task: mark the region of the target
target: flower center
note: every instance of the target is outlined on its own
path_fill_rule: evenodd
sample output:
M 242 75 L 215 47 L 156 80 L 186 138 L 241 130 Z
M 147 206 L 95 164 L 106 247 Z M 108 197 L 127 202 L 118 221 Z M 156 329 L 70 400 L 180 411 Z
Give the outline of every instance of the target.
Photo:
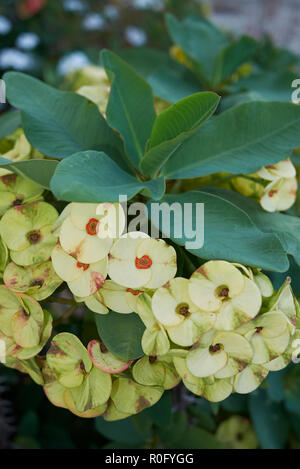
M 151 267 L 152 266 L 152 262 L 151 258 L 147 255 L 145 255 L 140 258 L 136 257 L 135 261 L 135 265 L 137 269 L 147 269 Z
M 39 230 L 33 230 L 27 234 L 27 238 L 30 243 L 30 244 L 34 245 L 40 242 L 41 238 L 41 235 Z
M 263 329 L 263 327 L 259 326 L 261 327 L 256 327 L 256 329 L 255 329 L 257 334 L 259 334 Z
M 38 286 L 42 286 L 44 282 L 42 279 L 34 279 L 31 283 L 30 285 L 31 287 Z
M 134 290 L 130 288 L 127 288 L 126 291 L 127 292 L 131 293 L 132 295 L 137 296 L 140 294 L 144 293 L 144 291 L 138 290 Z
M 154 364 L 157 360 L 157 357 L 155 356 L 149 356 L 149 362 L 150 364 Z
M 271 198 L 278 193 L 278 190 L 273 189 L 268 192 L 268 196 Z
M 222 285 L 218 287 L 215 292 L 216 296 L 222 299 L 228 298 L 229 294 L 229 289 L 226 285 Z
M 100 349 L 102 353 L 107 353 L 108 351 L 108 350 L 104 343 L 102 342 L 100 345 Z
M 91 219 L 90 219 L 86 226 L 86 231 L 89 235 L 93 236 L 97 234 L 98 230 L 99 223 L 100 223 L 98 219 L 93 218 Z
M 212 354 L 214 354 L 222 350 L 223 350 L 223 348 L 222 344 L 214 344 L 216 345 L 211 345 L 209 348 L 209 352 Z
M 180 303 L 176 308 L 176 313 L 181 315 L 185 317 L 186 317 L 190 314 L 189 309 L 189 305 L 186 303 Z
M 23 199 L 21 198 L 17 198 L 13 203 L 12 205 L 15 206 L 21 205 L 23 201 Z
M 85 271 L 89 268 L 90 264 L 86 264 L 79 262 L 78 261 L 76 265 L 78 269 L 79 268 L 82 268 L 83 270 L 84 271 Z

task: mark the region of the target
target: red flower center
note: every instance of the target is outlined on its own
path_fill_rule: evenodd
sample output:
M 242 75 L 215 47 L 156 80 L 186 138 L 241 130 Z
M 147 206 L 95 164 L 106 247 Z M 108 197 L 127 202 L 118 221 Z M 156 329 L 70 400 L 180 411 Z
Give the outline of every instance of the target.
M 77 262 L 77 268 L 82 268 L 83 270 L 84 271 L 85 271 L 89 268 L 90 264 L 86 264 L 79 262 Z
M 271 190 L 270 190 L 268 194 L 270 198 L 271 196 L 271 199 L 274 195 L 278 193 L 278 190 L 273 189 Z
M 86 226 L 86 232 L 90 235 L 92 236 L 97 234 L 98 230 L 99 222 L 99 220 L 98 220 L 94 218 L 90 219 Z
M 127 288 L 126 291 L 127 292 L 131 293 L 132 295 L 137 296 L 140 294 L 144 293 L 143 291 L 139 290 L 134 290 L 130 288 Z
M 151 267 L 152 266 L 152 262 L 151 258 L 147 255 L 145 255 L 140 258 L 136 257 L 135 261 L 135 265 L 137 269 L 147 269 Z

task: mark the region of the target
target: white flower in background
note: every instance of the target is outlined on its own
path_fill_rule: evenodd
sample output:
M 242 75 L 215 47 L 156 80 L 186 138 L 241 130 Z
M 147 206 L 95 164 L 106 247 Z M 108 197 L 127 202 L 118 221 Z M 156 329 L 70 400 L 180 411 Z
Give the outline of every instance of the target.
M 19 34 L 17 38 L 16 39 L 16 46 L 21 49 L 26 50 L 31 50 L 35 48 L 36 48 L 40 41 L 40 40 L 37 34 L 29 32 L 26 32 Z
M 64 0 L 63 5 L 65 10 L 73 12 L 82 12 L 82 11 L 86 10 L 87 7 L 86 2 L 85 2 L 81 0 Z
M 118 19 L 119 15 L 119 12 L 116 6 L 112 5 L 106 5 L 104 8 L 104 14 L 107 18 L 111 20 L 115 20 Z
M 21 71 L 33 69 L 35 65 L 35 61 L 33 57 L 29 54 L 18 50 L 14 48 L 3 48 L 0 52 L 0 68 L 5 69 L 12 68 L 16 70 L 21 70 Z
M 125 38 L 128 43 L 133 46 L 138 47 L 145 45 L 147 41 L 147 36 L 144 30 L 135 26 L 128 26 L 125 30 Z
M 135 238 L 131 236 L 121 238 L 115 242 L 110 251 L 109 260 L 109 275 L 112 280 L 118 284 L 130 288 L 137 289 L 143 287 L 150 289 L 158 288 L 163 285 L 175 276 L 177 268 L 176 261 L 176 252 L 172 246 L 168 246 L 163 240 L 150 238 Z
M 103 29 L 105 22 L 103 16 L 98 13 L 90 13 L 85 16 L 85 17 L 82 24 L 84 29 L 90 31 L 94 31 Z
M 150 9 L 156 11 L 161 11 L 164 7 L 164 5 L 162 1 L 160 0 L 133 0 L 133 4 L 134 8 L 139 9 Z
M 288 159 L 273 165 L 269 165 L 262 168 L 256 173 L 256 175 L 270 182 L 265 188 L 260 198 L 260 202 L 263 209 L 269 212 L 288 210 L 295 202 L 297 193 L 298 185 L 296 177 L 296 170 L 292 162 Z
M 0 15 L 0 35 L 4 35 L 8 34 L 11 30 L 12 29 L 12 25 L 9 19 L 2 15 Z
M 67 54 L 60 59 L 57 66 L 58 72 L 59 74 L 63 76 L 72 71 L 77 70 L 75 69 L 80 69 L 90 64 L 90 61 L 88 57 L 84 52 L 80 51 L 74 51 L 73 53 Z

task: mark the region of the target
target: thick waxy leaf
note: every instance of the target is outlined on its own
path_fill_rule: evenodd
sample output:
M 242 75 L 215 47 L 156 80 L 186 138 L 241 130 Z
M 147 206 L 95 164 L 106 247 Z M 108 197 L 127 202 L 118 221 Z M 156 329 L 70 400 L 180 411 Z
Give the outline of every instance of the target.
M 54 160 L 38 159 L 27 160 L 13 163 L 9 160 L 5 158 L 0 157 L 0 167 L 7 169 L 25 178 L 38 184 L 47 189 L 50 189 L 50 181 L 55 171 L 58 161 Z
M 237 68 L 252 57 L 257 49 L 258 44 L 255 40 L 251 38 L 246 36 L 242 36 L 241 38 L 224 48 L 220 53 L 216 60 L 214 75 L 214 85 L 217 86 L 223 82 L 231 76 L 235 72 Z
M 19 111 L 14 111 L 10 112 L 7 112 L 0 116 L 0 139 L 7 136 L 11 134 L 19 127 L 21 127 L 21 116 Z
M 150 147 L 153 147 L 167 140 L 173 139 L 179 136 L 180 134 L 185 133 L 198 127 L 208 119 L 215 110 L 219 102 L 219 98 L 217 94 L 209 92 L 200 92 L 183 99 L 166 110 L 157 117 L 153 127 L 150 142 Z
M 124 50 L 119 53 L 122 58 L 136 70 L 139 74 L 143 76 L 153 89 L 154 95 L 167 101 L 167 102 L 174 103 L 201 90 L 201 85 L 194 73 L 190 71 L 187 67 L 173 60 L 167 53 L 155 50 L 143 48 Z
M 159 199 L 163 196 L 165 189 L 164 177 L 152 181 L 142 182 L 124 171 L 118 166 L 103 152 L 87 151 L 85 152 L 80 152 L 60 162 L 51 181 L 51 189 L 57 198 L 68 201 L 77 202 L 112 202 L 119 201 L 119 195 L 127 195 L 129 200 L 136 194 L 144 189 L 151 194 L 154 199 Z
M 114 53 L 107 51 L 103 51 L 101 56 L 103 64 L 111 81 L 112 85 L 109 102 L 106 113 L 109 124 L 119 132 L 123 137 L 128 155 L 135 165 L 137 165 L 145 152 L 146 143 L 150 136 L 155 118 L 154 99 L 150 86 L 136 72 Z
M 204 242 L 203 248 L 194 248 L 186 247 L 189 251 L 203 259 L 221 259 L 263 268 L 267 270 L 284 271 L 288 269 L 289 262 L 279 239 L 274 235 L 261 232 L 255 225 L 246 212 L 219 196 L 200 191 L 193 191 L 182 194 L 165 196 L 160 202 L 167 202 L 170 206 L 175 202 L 179 203 L 182 210 L 183 216 L 178 220 L 171 216 L 170 227 L 170 238 L 176 243 L 182 245 L 189 241 L 194 241 L 195 238 L 191 239 L 191 234 L 185 235 L 189 227 L 197 231 L 199 237 L 204 220 Z M 204 203 L 204 217 L 203 221 L 196 217 L 196 203 Z M 184 203 L 192 203 L 192 210 L 184 213 Z M 152 221 L 156 226 L 157 222 L 151 214 L 151 201 L 148 205 L 149 215 Z M 178 237 L 178 230 L 182 227 L 182 236 Z M 160 228 L 164 227 L 160 223 Z M 168 214 L 162 217 L 166 218 Z
M 284 449 L 289 435 L 289 422 L 287 417 L 281 404 L 277 403 L 271 401 L 263 390 L 258 390 L 249 397 L 249 408 L 251 419 L 262 449 Z
M 176 147 L 167 142 L 157 146 L 145 155 L 143 167 L 149 171 L 157 168 L 157 161 L 166 162 L 161 173 L 170 179 L 185 178 L 192 178 L 220 171 L 228 171 L 235 174 L 255 172 L 262 166 L 276 163 L 288 157 L 292 149 L 300 145 L 300 107 L 290 103 L 248 102 L 236 107 L 232 108 L 207 122 L 186 140 Z
M 300 265 L 300 218 L 276 212 L 270 213 L 263 210 L 258 203 L 251 199 L 235 192 L 220 188 L 203 188 L 203 191 L 214 194 L 227 200 L 232 204 L 246 212 L 251 219 L 260 230 L 266 233 L 272 233 L 278 237 L 286 253 L 293 256 L 298 265 Z
M 236 83 L 230 86 L 230 90 L 235 91 L 245 90 L 256 94 L 260 99 L 270 101 L 276 101 L 291 102 L 291 95 L 293 91 L 291 87 L 292 82 L 299 76 L 287 70 L 280 71 L 280 68 L 278 72 L 260 72 L 240 80 Z
M 96 314 L 95 319 L 99 335 L 106 346 L 112 353 L 125 360 L 132 360 L 140 357 L 143 355 L 143 351 L 141 347 L 141 341 L 145 328 L 145 327 L 138 315 L 134 313 L 127 314 L 125 315 L 111 311 L 108 315 L 102 315 Z
M 181 47 L 186 54 L 200 63 L 197 68 L 197 72 L 202 71 L 204 81 L 208 82 L 212 79 L 214 68 L 216 58 L 223 48 L 227 45 L 228 41 L 225 35 L 212 24 L 204 19 L 195 19 L 187 18 L 182 23 L 173 16 L 169 14 L 166 17 L 166 21 L 169 32 L 174 42 Z
M 129 164 L 124 155 L 122 143 L 118 136 L 108 125 L 104 118 L 100 113 L 96 105 L 92 104 L 85 98 L 74 93 L 57 90 L 36 79 L 21 73 L 9 72 L 4 77 L 7 88 L 7 96 L 10 103 L 21 110 L 22 121 L 26 136 L 32 145 L 48 156 L 61 159 L 83 150 L 93 150 L 104 151 L 124 169 L 128 168 Z

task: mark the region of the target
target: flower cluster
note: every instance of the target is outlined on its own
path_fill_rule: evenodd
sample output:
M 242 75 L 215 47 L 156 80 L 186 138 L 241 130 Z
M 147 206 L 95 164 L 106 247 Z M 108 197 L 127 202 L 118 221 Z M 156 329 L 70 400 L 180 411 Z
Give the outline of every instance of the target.
M 213 402 L 221 401 L 234 392 L 244 394 L 255 390 L 270 372 L 284 368 L 293 358 L 295 340 L 300 339 L 299 306 L 292 292 L 289 278 L 277 293 L 267 276 L 258 270 L 221 260 L 212 260 L 203 264 L 188 278 L 176 277 L 177 265 L 176 250 L 161 239 L 154 239 L 141 232 L 125 233 L 125 216 L 122 206 L 117 203 L 88 204 L 84 203 L 69 203 L 59 217 L 54 207 L 42 200 L 42 193 L 18 176 L 7 175 L 2 177 L 2 190 L 9 195 L 0 224 L 0 268 L 4 283 L 0 288 L 0 337 L 6 344 L 6 365 L 28 374 L 39 384 L 44 386 L 45 393 L 53 404 L 67 409 L 81 417 L 103 416 L 107 420 L 118 420 L 135 414 L 157 402 L 165 391 L 174 388 L 182 381 L 188 390 Z M 101 339 L 101 326 L 98 331 L 100 335 L 85 346 L 75 335 L 65 331 L 54 336 L 45 358 L 38 355 L 52 334 L 52 317 L 37 301 L 46 300 L 62 282 L 66 282 L 77 303 L 84 303 L 90 311 L 103 315 L 113 311 L 123 314 L 138 314 L 145 328 L 140 342 L 144 355 L 134 360 L 125 360 L 113 354 Z
M 234 178 L 230 182 L 231 187 L 246 196 L 252 197 L 260 201 L 260 203 L 263 209 L 269 212 L 282 211 L 288 210 L 295 203 L 296 199 L 298 185 L 296 175 L 296 170 L 293 164 L 290 160 L 285 160 L 276 164 L 263 167 L 258 171 L 247 178 L 243 177 Z
M 0 143 L 0 156 L 9 160 L 16 162 L 30 159 L 43 158 L 44 156 L 36 149 L 31 146 L 26 137 L 22 129 L 18 129 L 10 135 L 2 139 Z M 11 174 L 11 171 L 0 167 L 0 176 Z

